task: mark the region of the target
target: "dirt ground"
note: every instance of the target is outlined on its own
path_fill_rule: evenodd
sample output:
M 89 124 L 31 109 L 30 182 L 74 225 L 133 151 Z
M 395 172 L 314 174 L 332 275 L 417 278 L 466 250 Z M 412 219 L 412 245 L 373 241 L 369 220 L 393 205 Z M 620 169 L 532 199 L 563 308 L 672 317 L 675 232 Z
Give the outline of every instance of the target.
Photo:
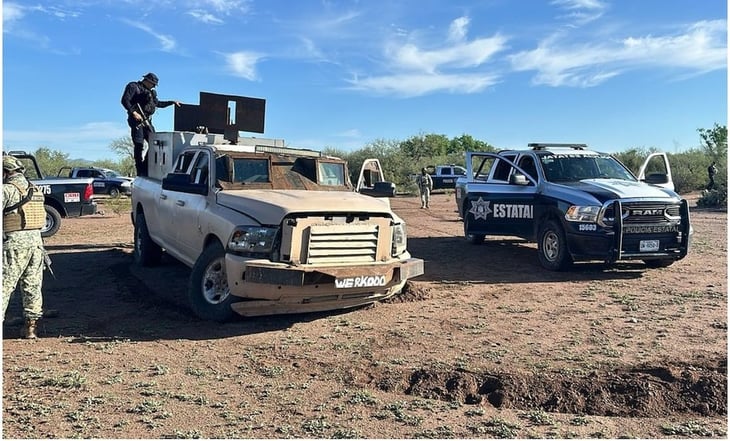
M 132 266 L 132 227 L 128 211 L 64 220 L 60 232 L 46 241 L 57 279 L 46 274 L 44 293 L 46 308 L 57 309 L 59 316 L 42 320 L 38 341 L 21 340 L 12 319 L 21 313 L 16 295 L 3 326 L 3 438 L 659 438 L 727 438 L 727 212 L 691 209 L 695 244 L 688 258 L 664 269 L 648 269 L 638 262 L 607 267 L 600 263 L 579 264 L 570 272 L 548 272 L 539 266 L 535 245 L 512 239 L 490 237 L 480 247 L 466 243 L 454 209 L 453 194 L 435 193 L 430 210 L 421 210 L 415 197 L 392 198 L 393 209 L 408 222 L 410 253 L 425 260 L 425 274 L 409 283 L 403 294 L 385 303 L 348 311 L 241 319 L 223 325 L 196 319 L 183 301 L 189 269 L 169 258 L 153 270 Z

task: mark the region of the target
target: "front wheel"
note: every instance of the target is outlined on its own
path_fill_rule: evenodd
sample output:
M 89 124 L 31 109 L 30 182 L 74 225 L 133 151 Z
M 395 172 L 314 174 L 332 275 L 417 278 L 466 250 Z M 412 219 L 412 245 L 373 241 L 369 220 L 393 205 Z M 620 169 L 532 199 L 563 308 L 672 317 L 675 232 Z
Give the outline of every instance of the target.
M 538 254 L 541 265 L 545 268 L 552 271 L 558 271 L 567 269 L 572 263 L 572 258 L 568 250 L 565 234 L 559 223 L 553 220 L 549 220 L 541 226 L 538 236 Z
M 43 238 L 52 236 L 59 230 L 61 223 L 61 214 L 53 207 L 49 205 L 44 205 L 45 210 L 46 214 L 46 221 L 44 226 L 41 230 L 41 235 Z
M 221 244 L 217 241 L 208 245 L 199 257 L 192 269 L 188 292 L 188 297 L 192 311 L 200 318 L 220 322 L 224 322 L 234 317 L 234 312 L 231 306 L 233 299 L 228 286 L 225 264 L 225 253 Z
M 120 195 L 120 191 L 118 187 L 111 187 L 109 191 L 109 196 L 113 198 L 118 198 Z

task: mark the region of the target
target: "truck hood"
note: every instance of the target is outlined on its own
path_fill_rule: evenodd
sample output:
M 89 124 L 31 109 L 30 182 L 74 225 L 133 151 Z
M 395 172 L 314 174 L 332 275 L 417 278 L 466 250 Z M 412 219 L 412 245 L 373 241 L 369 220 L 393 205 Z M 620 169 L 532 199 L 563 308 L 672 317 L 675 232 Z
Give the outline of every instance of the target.
M 348 191 L 317 191 L 295 190 L 222 190 L 217 193 L 217 199 L 219 204 L 249 216 L 266 225 L 278 225 L 287 214 L 294 213 L 360 213 L 364 212 L 391 216 L 390 204 L 388 198 L 375 198 Z
M 602 203 L 611 199 L 679 199 L 678 195 L 672 191 L 666 189 L 641 182 L 630 181 L 618 179 L 587 179 L 576 182 L 563 184 L 568 187 L 582 191 L 590 194 Z

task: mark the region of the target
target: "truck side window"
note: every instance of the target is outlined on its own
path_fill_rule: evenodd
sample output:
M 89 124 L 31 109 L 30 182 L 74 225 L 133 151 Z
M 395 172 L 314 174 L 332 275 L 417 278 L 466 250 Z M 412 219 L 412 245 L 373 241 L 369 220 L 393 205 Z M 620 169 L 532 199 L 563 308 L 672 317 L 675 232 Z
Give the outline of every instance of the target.
M 492 177 L 493 180 L 504 181 L 508 181 L 510 172 L 512 168 L 510 164 L 502 160 L 498 160 L 497 164 L 495 165 L 495 169 L 494 173 Z M 505 158 L 511 161 L 514 161 L 515 157 L 513 154 L 509 156 L 505 156 Z
M 200 152 L 198 156 L 192 171 L 192 182 L 196 184 L 208 184 L 208 152 Z
M 531 177 L 537 181 L 538 176 L 535 163 L 531 156 L 523 156 L 517 165 L 521 168 Z
M 192 151 L 188 151 L 180 155 L 173 171 L 175 173 L 187 173 L 189 166 L 191 163 L 196 152 Z
M 225 155 L 222 155 L 215 158 L 215 174 L 216 180 L 229 181 L 228 164 L 229 157 Z
M 90 177 L 90 174 L 88 170 L 78 170 L 76 174 L 77 177 L 81 177 L 85 178 Z

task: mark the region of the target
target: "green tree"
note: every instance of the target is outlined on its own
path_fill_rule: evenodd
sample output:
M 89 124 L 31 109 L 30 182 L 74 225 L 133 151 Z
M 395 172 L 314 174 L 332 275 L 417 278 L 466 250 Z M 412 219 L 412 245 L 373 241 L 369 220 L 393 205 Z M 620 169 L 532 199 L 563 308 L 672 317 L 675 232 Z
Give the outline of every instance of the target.
M 700 136 L 702 146 L 708 156 L 719 164 L 724 164 L 726 162 L 727 154 L 727 126 L 715 123 L 712 129 L 706 129 L 702 128 L 698 129 Z
M 444 156 L 447 153 L 449 145 L 449 140 L 445 135 L 435 134 L 422 134 L 411 137 L 407 140 L 400 143 L 400 149 L 408 156 L 417 162 L 421 162 L 424 158 Z
M 496 149 L 486 142 L 478 140 L 467 134 L 462 134 L 461 136 L 452 138 L 449 142 L 447 150 L 447 154 L 457 154 L 469 151 L 492 152 L 496 150 Z
M 47 147 L 40 147 L 33 153 L 44 176 L 56 176 L 62 167 L 67 166 L 73 166 L 70 162 L 68 154 L 57 150 L 52 150 Z
M 136 170 L 134 160 L 134 146 L 130 136 L 126 136 L 119 138 L 112 141 L 109 147 L 120 159 L 116 170 L 128 176 L 136 176 Z

